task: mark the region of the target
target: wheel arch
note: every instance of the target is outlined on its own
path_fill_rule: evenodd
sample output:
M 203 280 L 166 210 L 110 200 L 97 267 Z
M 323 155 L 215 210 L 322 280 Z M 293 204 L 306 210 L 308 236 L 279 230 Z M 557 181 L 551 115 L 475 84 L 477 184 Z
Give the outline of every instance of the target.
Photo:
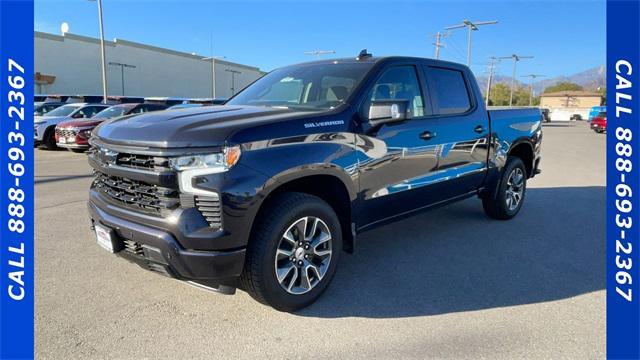
M 269 179 L 264 188 L 264 196 L 260 204 L 252 225 L 249 242 L 251 241 L 257 223 L 255 219 L 259 219 L 267 205 L 273 198 L 279 194 L 287 192 L 299 192 L 316 196 L 329 204 L 336 213 L 340 222 L 343 241 L 343 249 L 348 252 L 353 252 L 355 245 L 355 236 L 352 230 L 352 210 L 357 194 L 353 180 L 343 169 L 331 164 L 320 164 L 316 166 L 302 166 L 286 170 Z
M 520 139 L 512 144 L 508 152 L 508 156 L 514 156 L 520 158 L 524 163 L 527 174 L 527 178 L 533 177 L 535 155 L 534 154 L 533 146 L 528 139 Z

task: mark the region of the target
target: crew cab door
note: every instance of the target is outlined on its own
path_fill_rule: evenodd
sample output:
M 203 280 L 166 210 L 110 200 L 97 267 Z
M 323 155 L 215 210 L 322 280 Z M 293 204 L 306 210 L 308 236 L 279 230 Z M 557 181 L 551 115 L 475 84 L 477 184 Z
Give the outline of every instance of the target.
M 437 169 L 437 146 L 431 143 L 429 137 L 430 131 L 435 131 L 437 119 L 429 118 L 431 107 L 425 96 L 427 92 L 424 74 L 420 71 L 419 64 L 411 63 L 401 63 L 388 66 L 380 71 L 378 77 L 365 95 L 365 99 L 360 108 L 360 114 L 365 130 L 356 136 L 356 146 L 360 149 L 359 154 L 360 201 L 361 207 L 357 214 L 360 227 L 416 209 L 425 205 L 433 198 L 430 193 L 429 178 Z M 368 121 L 366 115 L 371 103 L 376 100 L 408 100 L 412 117 L 403 121 L 367 127 Z
M 447 198 L 453 198 L 476 190 L 482 185 L 486 174 L 490 133 L 489 120 L 487 112 L 482 102 L 482 98 L 474 79 L 468 77 L 468 71 L 462 68 L 430 66 L 423 66 L 428 81 L 434 116 L 438 121 L 436 130 L 438 135 L 433 138 L 433 142 L 439 145 L 437 174 L 442 182 L 439 186 L 438 195 Z

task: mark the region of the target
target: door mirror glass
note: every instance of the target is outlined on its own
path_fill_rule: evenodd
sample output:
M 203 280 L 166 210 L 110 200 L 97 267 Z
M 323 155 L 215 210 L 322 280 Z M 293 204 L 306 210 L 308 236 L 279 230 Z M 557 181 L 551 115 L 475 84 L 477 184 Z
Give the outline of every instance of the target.
M 403 121 L 411 118 L 411 113 L 408 100 L 375 100 L 371 101 L 368 113 L 368 118 L 370 125 L 374 126 L 379 124 Z

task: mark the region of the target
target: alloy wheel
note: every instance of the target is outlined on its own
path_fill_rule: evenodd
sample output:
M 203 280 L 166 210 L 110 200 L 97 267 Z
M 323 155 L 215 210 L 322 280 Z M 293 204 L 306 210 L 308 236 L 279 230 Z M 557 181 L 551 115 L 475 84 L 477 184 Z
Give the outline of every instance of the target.
M 297 295 L 306 293 L 315 287 L 323 278 L 329 268 L 332 252 L 332 237 L 328 225 L 318 217 L 308 216 L 294 221 L 292 225 L 287 228 L 279 242 L 275 256 L 275 267 L 276 277 L 281 287 L 289 293 Z
M 507 207 L 509 211 L 514 211 L 519 205 L 522 199 L 524 191 L 524 171 L 519 167 L 515 167 L 509 175 L 507 183 L 506 192 L 506 197 L 505 199 Z

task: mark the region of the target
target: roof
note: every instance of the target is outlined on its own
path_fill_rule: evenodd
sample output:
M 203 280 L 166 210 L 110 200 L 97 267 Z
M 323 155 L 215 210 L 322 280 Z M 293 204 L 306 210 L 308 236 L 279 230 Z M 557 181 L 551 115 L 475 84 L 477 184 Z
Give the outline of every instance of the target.
M 115 39 L 112 41 L 105 39 L 105 46 L 115 46 L 118 44 L 172 55 L 180 56 L 197 60 L 205 61 L 210 63 L 210 60 L 204 60 L 204 56 L 200 55 L 173 50 L 156 46 L 120 39 Z M 63 36 L 54 34 L 36 31 L 34 31 L 34 37 L 44 39 L 59 41 L 63 41 L 66 39 L 88 42 L 89 43 L 100 44 L 100 39 L 87 36 L 70 33 L 65 33 Z M 241 64 L 225 60 L 215 59 L 216 64 L 220 64 L 229 66 L 242 68 L 265 73 L 257 67 Z
M 346 63 L 376 63 L 381 61 L 390 60 L 422 61 L 427 60 L 436 62 L 443 65 L 450 64 L 448 65 L 464 66 L 463 64 L 442 60 L 423 57 L 407 56 L 371 56 L 360 59 L 358 59 L 354 56 L 355 57 L 337 58 L 330 58 L 319 60 L 310 61 L 294 64 L 290 66 L 296 66 L 316 64 Z
M 599 93 L 581 90 L 575 90 L 571 91 L 560 91 L 549 93 L 544 93 L 539 96 L 543 97 L 602 97 L 603 95 Z

